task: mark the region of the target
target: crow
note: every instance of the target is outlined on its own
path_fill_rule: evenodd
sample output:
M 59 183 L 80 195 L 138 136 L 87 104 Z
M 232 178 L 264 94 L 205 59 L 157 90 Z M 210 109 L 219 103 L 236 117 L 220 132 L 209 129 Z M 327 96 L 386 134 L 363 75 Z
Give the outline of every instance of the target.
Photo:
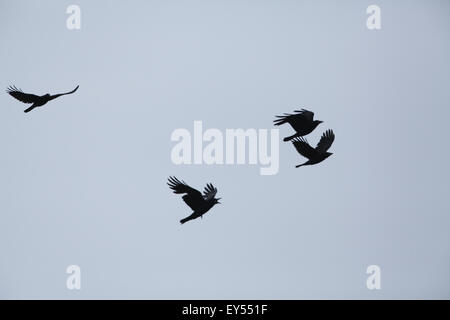
M 24 103 L 29 104 L 33 104 L 23 112 L 27 113 L 34 109 L 34 108 L 43 106 L 48 102 L 63 95 L 67 95 L 76 92 L 79 87 L 78 86 L 72 91 L 65 93 L 53 95 L 47 94 L 40 96 L 32 94 L 24 93 L 22 90 L 18 89 L 14 86 L 11 86 L 7 88 L 6 92 L 16 99 Z
M 283 141 L 288 141 L 298 137 L 304 136 L 312 132 L 319 124 L 324 122 L 319 120 L 313 120 L 314 116 L 313 112 L 303 109 L 299 110 L 295 110 L 293 114 L 288 114 L 286 113 L 282 116 L 275 116 L 280 119 L 274 120 L 274 124 L 277 126 L 281 125 L 285 123 L 289 123 L 296 132 L 294 135 L 284 138 Z
M 189 186 L 183 181 L 178 180 L 176 177 L 168 177 L 168 183 L 169 187 L 177 194 L 185 194 L 182 198 L 187 205 L 194 211 L 191 215 L 179 221 L 182 225 L 188 221 L 204 216 L 203 215 L 207 212 L 216 204 L 220 204 L 219 200 L 222 198 L 215 198 L 217 190 L 211 183 L 207 184 L 202 195 L 201 192 Z
M 300 165 L 297 165 L 296 168 L 306 165 L 311 165 L 316 164 L 321 162 L 333 154 L 327 151 L 331 146 L 335 138 L 335 136 L 332 130 L 328 128 L 328 130 L 324 132 L 319 142 L 315 148 L 311 147 L 305 138 L 301 137 L 299 138 L 295 138 L 292 142 L 297 151 L 304 157 L 308 158 L 308 161 Z

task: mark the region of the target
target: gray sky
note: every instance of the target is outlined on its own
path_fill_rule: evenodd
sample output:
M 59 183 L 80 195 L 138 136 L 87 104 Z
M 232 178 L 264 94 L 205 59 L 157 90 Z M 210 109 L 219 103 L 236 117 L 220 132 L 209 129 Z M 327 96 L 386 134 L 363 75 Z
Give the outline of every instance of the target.
M 450 298 L 449 168 L 450 156 L 445 140 L 449 137 L 450 26 L 448 1 L 240 1 L 24 1 L 0 0 L 0 88 L 14 85 L 36 94 L 65 92 L 80 84 L 79 91 L 24 115 L 25 106 L 5 93 L 0 95 L 0 200 L 0 298 L 83 299 L 102 298 L 175 299 L 309 299 Z M 193 120 L 202 120 L 204 128 L 271 128 L 274 115 L 303 107 L 313 110 L 317 118 L 325 121 L 307 139 L 315 145 L 324 131 L 331 127 L 336 135 L 331 157 L 317 166 L 294 169 L 303 160 L 289 143 L 280 142 L 280 170 L 276 176 L 260 176 L 259 166 L 243 165 L 174 165 L 170 159 L 172 131 L 180 127 L 193 131 Z M 168 175 L 175 175 L 199 190 L 209 181 L 217 185 L 223 204 L 212 209 L 204 218 L 181 226 L 178 221 L 192 212 L 166 185 Z M 382 30 L 370 31 L 366 28 L 366 7 L 375 3 L 381 7 Z M 81 31 L 66 29 L 66 7 L 78 3 L 82 13 Z M 81 266 L 81 291 L 66 289 L 66 267 L 72 264 Z M 372 264 L 381 266 L 381 290 L 366 289 L 366 267 Z M 291 127 L 280 127 L 280 138 L 292 134 Z

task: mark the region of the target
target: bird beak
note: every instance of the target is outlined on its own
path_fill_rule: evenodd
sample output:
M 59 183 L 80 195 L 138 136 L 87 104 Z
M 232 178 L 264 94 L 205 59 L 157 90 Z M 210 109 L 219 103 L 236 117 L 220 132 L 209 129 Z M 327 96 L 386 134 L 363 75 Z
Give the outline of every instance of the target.
M 216 199 L 218 200 L 217 203 L 220 204 L 222 203 L 218 201 L 222 199 L 220 198 Z

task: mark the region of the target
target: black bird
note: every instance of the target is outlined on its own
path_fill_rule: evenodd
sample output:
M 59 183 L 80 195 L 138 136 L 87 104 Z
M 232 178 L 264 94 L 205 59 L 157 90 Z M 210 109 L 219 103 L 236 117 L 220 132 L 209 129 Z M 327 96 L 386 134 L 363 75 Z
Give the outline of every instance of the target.
M 328 129 L 322 136 L 319 142 L 315 148 L 311 147 L 305 138 L 301 137 L 299 138 L 295 138 L 292 142 L 297 151 L 304 157 L 308 158 L 308 161 L 300 165 L 297 165 L 296 168 L 306 165 L 311 165 L 316 164 L 321 162 L 333 154 L 327 151 L 331 146 L 335 138 L 335 136 L 332 130 Z
M 274 120 L 274 124 L 277 126 L 281 125 L 285 123 L 289 123 L 296 132 L 294 135 L 284 138 L 283 141 L 288 141 L 297 137 L 305 136 L 313 131 L 319 124 L 324 122 L 319 120 L 313 120 L 314 116 L 313 112 L 303 109 L 299 110 L 295 110 L 293 114 L 288 114 L 286 113 L 282 116 L 275 116 L 280 119 Z
M 34 108 L 43 106 L 48 102 L 63 95 L 66 95 L 74 93 L 80 87 L 78 86 L 72 91 L 65 93 L 53 95 L 47 94 L 40 96 L 32 94 L 24 93 L 22 90 L 18 89 L 14 86 L 11 86 L 7 88 L 6 92 L 16 99 L 24 103 L 29 104 L 33 104 L 23 112 L 27 113 L 34 109 Z
M 182 198 L 187 205 L 194 211 L 191 215 L 181 220 L 180 219 L 181 224 L 186 222 L 203 216 L 207 212 L 216 204 L 220 204 L 219 200 L 222 198 L 214 198 L 218 190 L 210 183 L 206 185 L 202 196 L 201 192 L 189 186 L 183 181 L 178 180 L 176 177 L 169 177 L 168 182 L 169 187 L 177 194 L 185 194 Z

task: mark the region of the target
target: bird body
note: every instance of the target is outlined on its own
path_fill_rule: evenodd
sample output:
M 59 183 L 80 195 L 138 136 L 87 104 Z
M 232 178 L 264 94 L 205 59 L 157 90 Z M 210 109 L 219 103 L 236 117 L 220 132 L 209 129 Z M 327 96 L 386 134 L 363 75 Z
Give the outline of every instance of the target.
M 78 85 L 73 91 L 60 94 L 53 95 L 47 94 L 40 96 L 23 92 L 22 90 L 18 89 L 14 86 L 9 86 L 7 91 L 11 96 L 20 101 L 27 104 L 33 104 L 28 108 L 23 111 L 27 113 L 37 107 L 40 107 L 46 104 L 46 103 L 63 95 L 67 95 L 76 92 L 79 87 Z
M 289 141 L 295 138 L 300 137 L 307 135 L 313 131 L 319 124 L 324 122 L 319 120 L 313 120 L 314 116 L 313 112 L 303 109 L 299 110 L 295 110 L 293 114 L 288 114 L 286 113 L 282 116 L 275 116 L 279 119 L 274 120 L 274 124 L 277 126 L 287 123 L 289 123 L 296 132 L 294 135 L 290 136 L 284 138 L 283 141 Z
M 311 147 L 307 141 L 307 140 L 301 137 L 299 138 L 295 138 L 292 142 L 297 151 L 303 156 L 309 160 L 304 163 L 296 166 L 296 168 L 303 166 L 316 164 L 321 162 L 333 154 L 327 151 L 331 146 L 335 138 L 333 131 L 329 129 L 330 130 L 325 131 L 316 147 L 316 148 Z
M 217 188 L 215 188 L 210 182 L 205 188 L 203 194 L 199 191 L 191 187 L 184 182 L 179 180 L 175 177 L 169 177 L 168 182 L 169 187 L 177 194 L 185 194 L 182 198 L 185 203 L 194 211 L 192 214 L 185 218 L 180 220 L 180 223 L 183 224 L 188 221 L 201 217 L 206 213 L 216 204 L 220 204 L 220 198 L 214 198 L 217 192 Z

